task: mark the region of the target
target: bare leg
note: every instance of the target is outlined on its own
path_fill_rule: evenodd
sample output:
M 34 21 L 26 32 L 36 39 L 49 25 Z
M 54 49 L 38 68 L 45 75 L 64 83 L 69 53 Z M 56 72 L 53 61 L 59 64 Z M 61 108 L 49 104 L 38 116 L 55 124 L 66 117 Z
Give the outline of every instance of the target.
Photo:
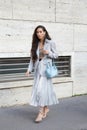
M 44 111 L 43 118 L 45 118 L 46 117 L 48 112 L 49 112 L 49 110 L 48 106 L 44 106 Z

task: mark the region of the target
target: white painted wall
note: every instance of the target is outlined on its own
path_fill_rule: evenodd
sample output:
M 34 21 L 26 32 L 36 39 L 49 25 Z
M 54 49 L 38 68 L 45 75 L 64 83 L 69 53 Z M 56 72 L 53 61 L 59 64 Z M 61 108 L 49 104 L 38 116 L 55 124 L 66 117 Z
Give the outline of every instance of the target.
M 56 92 L 58 98 L 68 97 L 74 95 L 87 93 L 87 7 L 86 9 L 87 1 L 85 0 L 32 0 L 4 0 L 6 1 L 0 0 L 0 58 L 7 57 L 24 57 L 29 56 L 29 54 L 31 46 L 32 34 L 36 26 L 40 24 L 44 25 L 53 39 L 56 43 L 58 52 L 60 56 L 63 55 L 70 55 L 71 57 L 71 74 L 72 74 L 70 78 L 63 78 L 53 79 L 54 84 L 55 82 L 55 86 L 54 88 Z M 6 106 L 18 104 L 22 104 L 29 103 L 31 90 L 32 83 L 31 82 L 33 81 L 25 81 L 20 82 L 16 82 L 0 83 L 0 106 Z

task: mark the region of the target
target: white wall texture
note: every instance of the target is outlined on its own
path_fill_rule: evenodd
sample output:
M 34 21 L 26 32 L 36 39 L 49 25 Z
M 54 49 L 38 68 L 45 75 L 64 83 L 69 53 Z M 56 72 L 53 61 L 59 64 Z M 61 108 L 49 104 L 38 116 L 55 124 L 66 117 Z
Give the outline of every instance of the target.
M 56 43 L 58 52 L 60 56 L 65 55 L 70 55 L 71 57 L 71 77 L 67 78 L 63 78 L 53 79 L 54 84 L 54 88 L 56 92 L 58 98 L 68 97 L 71 96 L 79 94 L 83 94 L 87 93 L 87 6 L 87 0 L 18 0 L 0 0 L 0 58 L 5 57 L 20 57 L 29 56 L 29 53 L 31 46 L 32 33 L 37 25 L 41 24 L 45 26 L 53 39 Z M 18 81 L 16 82 L 0 83 L 0 106 L 7 106 L 11 105 L 29 103 L 31 90 L 32 82 L 33 81 Z

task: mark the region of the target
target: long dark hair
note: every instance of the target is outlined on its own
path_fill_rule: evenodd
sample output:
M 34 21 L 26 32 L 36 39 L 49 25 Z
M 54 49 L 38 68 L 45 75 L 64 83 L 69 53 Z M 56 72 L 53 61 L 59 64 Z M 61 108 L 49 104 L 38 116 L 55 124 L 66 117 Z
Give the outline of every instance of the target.
M 37 56 L 36 50 L 37 51 L 39 41 L 40 41 L 38 38 L 36 32 L 37 34 L 37 29 L 40 28 L 44 31 L 46 32 L 44 40 L 45 42 L 45 39 L 51 40 L 51 39 L 49 35 L 49 34 L 44 26 L 40 25 L 36 27 L 33 34 L 32 39 L 32 43 L 31 52 L 31 56 L 34 64 L 38 57 Z M 43 42 L 43 44 L 44 44 L 44 43 Z

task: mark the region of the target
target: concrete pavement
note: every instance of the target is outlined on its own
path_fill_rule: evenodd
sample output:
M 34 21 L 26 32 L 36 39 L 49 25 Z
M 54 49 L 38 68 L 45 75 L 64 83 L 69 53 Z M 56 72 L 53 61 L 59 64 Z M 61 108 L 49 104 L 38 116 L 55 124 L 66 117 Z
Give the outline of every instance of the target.
M 50 106 L 50 111 L 48 117 L 41 122 L 42 123 L 36 124 L 34 121 L 38 112 L 38 108 L 33 107 L 28 105 L 16 106 L 5 108 L 0 108 L 0 130 L 87 130 L 87 95 L 83 95 L 83 96 L 70 97 L 70 98 L 59 99 L 59 104 L 54 106 Z

